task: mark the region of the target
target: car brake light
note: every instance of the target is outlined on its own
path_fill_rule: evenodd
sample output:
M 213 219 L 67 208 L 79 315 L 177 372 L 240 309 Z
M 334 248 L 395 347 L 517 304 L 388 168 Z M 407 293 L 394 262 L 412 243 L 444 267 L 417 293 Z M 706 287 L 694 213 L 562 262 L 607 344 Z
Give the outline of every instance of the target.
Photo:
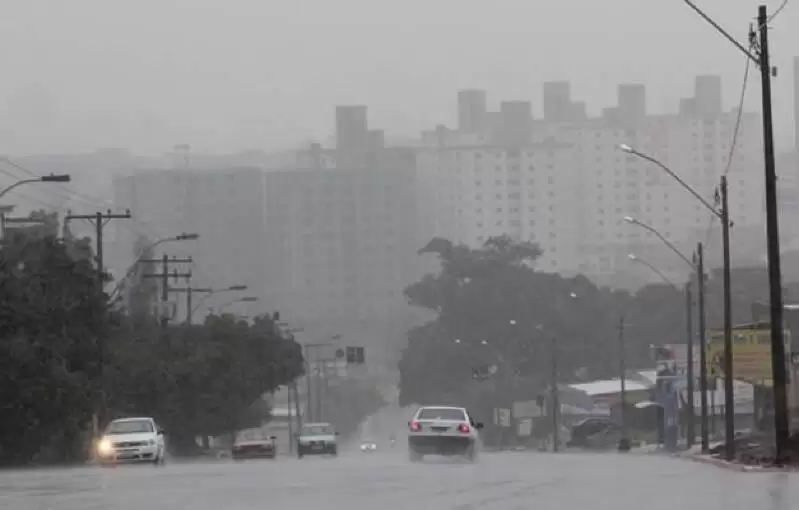
M 469 433 L 470 431 L 469 425 L 464 423 L 462 424 L 460 424 L 458 428 L 459 432 L 464 433 Z
M 410 430 L 413 432 L 419 432 L 421 429 L 421 425 L 418 423 L 420 422 L 413 421 L 410 425 Z

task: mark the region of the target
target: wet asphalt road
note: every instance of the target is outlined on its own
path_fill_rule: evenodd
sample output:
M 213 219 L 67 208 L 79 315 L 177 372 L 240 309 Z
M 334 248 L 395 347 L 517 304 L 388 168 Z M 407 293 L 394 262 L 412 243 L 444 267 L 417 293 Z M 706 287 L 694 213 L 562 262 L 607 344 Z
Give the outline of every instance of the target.
M 347 509 L 412 510 L 435 509 L 639 510 L 786 510 L 799 508 L 799 474 L 775 473 L 741 473 L 680 459 L 643 454 L 513 453 L 484 453 L 476 465 L 435 459 L 411 465 L 402 452 L 382 452 L 373 454 L 345 453 L 335 459 L 319 458 L 266 460 L 241 462 L 171 463 L 164 467 L 126 466 L 106 469 L 93 467 L 58 470 L 32 470 L 0 473 L 0 510 L 152 510 Z

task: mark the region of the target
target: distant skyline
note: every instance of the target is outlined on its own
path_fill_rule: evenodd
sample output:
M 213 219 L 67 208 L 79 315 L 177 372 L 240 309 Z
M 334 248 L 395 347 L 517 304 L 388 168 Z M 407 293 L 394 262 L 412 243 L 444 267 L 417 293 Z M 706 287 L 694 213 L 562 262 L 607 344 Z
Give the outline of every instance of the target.
M 531 100 L 535 117 L 542 117 L 541 94 L 544 81 L 570 80 L 574 98 L 585 101 L 591 116 L 615 102 L 615 86 L 626 81 L 646 84 L 650 112 L 676 111 L 680 97 L 690 95 L 695 74 L 721 74 L 725 110 L 737 105 L 744 65 L 744 57 L 680 0 L 662 2 L 570 0 L 544 4 L 515 0 L 488 3 L 476 0 L 408 0 L 401 2 L 298 0 L 137 0 L 6 0 L 0 26 L 0 58 L 5 74 L 0 84 L 0 152 L 18 156 L 35 153 L 84 151 L 119 146 L 144 155 L 162 154 L 178 143 L 188 143 L 199 152 L 231 152 L 250 148 L 274 150 L 299 146 L 308 140 L 327 140 L 333 129 L 333 107 L 338 104 L 368 104 L 371 124 L 386 130 L 387 138 L 410 138 L 440 122 L 454 127 L 457 89 L 486 88 L 492 110 L 503 99 Z M 792 57 L 799 52 L 799 33 L 789 28 L 799 25 L 799 9 L 789 4 L 772 25 L 772 60 L 781 70 L 773 85 L 778 151 L 793 149 Z M 743 42 L 760 2 L 747 0 L 697 0 L 697 4 Z M 745 108 L 759 111 L 760 91 L 758 71 L 752 66 Z M 766 2 L 772 12 L 783 0 Z

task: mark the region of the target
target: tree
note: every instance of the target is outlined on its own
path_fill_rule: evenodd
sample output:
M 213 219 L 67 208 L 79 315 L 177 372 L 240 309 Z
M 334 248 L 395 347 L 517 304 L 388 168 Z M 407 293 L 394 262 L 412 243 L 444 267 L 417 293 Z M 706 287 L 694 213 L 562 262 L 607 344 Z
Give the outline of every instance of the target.
M 97 286 L 94 267 L 86 259 L 76 260 L 70 256 L 70 245 L 40 231 L 29 237 L 25 231 L 17 231 L 7 240 L 0 254 L 0 400 L 5 404 L 0 422 L 0 460 L 9 463 L 31 462 L 44 454 L 52 461 L 73 458 L 81 447 L 81 435 L 96 403 L 100 366 L 98 344 L 110 327 L 103 293 Z
M 194 448 L 194 437 L 225 434 L 260 423 L 267 418 L 263 405 L 257 405 L 261 397 L 302 374 L 303 360 L 299 344 L 280 335 L 272 318 L 265 316 L 256 318 L 251 325 L 230 315 L 209 316 L 202 325 L 171 327 L 164 333 L 152 323 L 138 324 L 136 328 L 125 327 L 120 332 L 121 338 L 115 342 L 112 394 L 113 410 L 117 416 L 144 414 L 155 416 L 169 430 L 170 442 L 180 452 L 187 452 Z
M 560 378 L 564 381 L 579 372 L 585 377 L 609 377 L 618 375 L 619 360 L 618 335 L 619 315 L 625 315 L 628 363 L 631 367 L 648 364 L 649 344 L 685 342 L 685 328 L 674 328 L 674 324 L 684 324 L 684 296 L 678 289 L 662 286 L 646 287 L 633 296 L 626 292 L 597 287 L 584 276 L 569 278 L 536 270 L 535 264 L 541 250 L 534 244 L 513 242 L 509 237 L 490 238 L 480 249 L 473 249 L 438 238 L 433 240 L 419 253 L 437 253 L 441 269 L 437 275 L 427 275 L 405 289 L 409 303 L 436 312 L 436 319 L 409 331 L 407 347 L 400 362 L 400 404 L 460 401 L 476 410 L 483 406 L 509 406 L 513 400 L 528 400 L 550 385 L 553 347 L 557 353 Z

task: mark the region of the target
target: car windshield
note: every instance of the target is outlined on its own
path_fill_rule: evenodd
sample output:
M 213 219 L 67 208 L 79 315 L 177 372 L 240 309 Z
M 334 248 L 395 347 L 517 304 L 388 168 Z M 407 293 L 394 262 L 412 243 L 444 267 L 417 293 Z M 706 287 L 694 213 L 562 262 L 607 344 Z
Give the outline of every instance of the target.
M 106 431 L 107 434 L 125 434 L 146 433 L 153 432 L 153 424 L 148 420 L 127 420 L 123 421 L 113 421 L 108 427 Z
M 460 420 L 462 421 L 466 419 L 464 411 L 460 409 L 444 408 L 424 408 L 419 413 L 417 417 L 418 420 Z
M 302 435 L 330 435 L 334 433 L 332 426 L 327 424 L 315 424 L 303 426 L 302 431 Z
M 270 439 L 270 435 L 262 430 L 249 430 L 245 431 L 241 431 L 237 434 L 236 439 L 237 442 L 255 441 L 264 441 Z

